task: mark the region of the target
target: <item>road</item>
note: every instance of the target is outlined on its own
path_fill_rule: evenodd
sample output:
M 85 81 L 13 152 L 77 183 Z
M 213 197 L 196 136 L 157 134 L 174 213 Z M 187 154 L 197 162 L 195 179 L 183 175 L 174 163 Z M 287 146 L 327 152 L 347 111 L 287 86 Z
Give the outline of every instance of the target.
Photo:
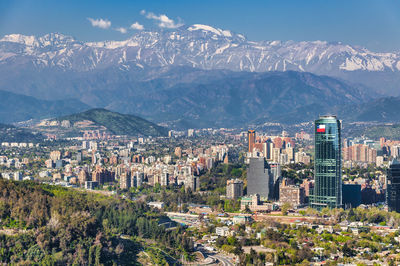
M 234 266 L 235 264 L 232 260 L 231 258 L 225 256 L 220 253 L 217 253 L 217 254 L 210 256 L 210 257 L 215 259 L 219 261 L 222 266 Z
M 217 265 L 229 266 L 233 266 L 236 265 L 234 261 L 229 257 L 223 254 L 224 253 L 211 252 L 201 247 L 199 250 L 204 254 L 206 258 L 211 258 L 218 262 Z M 210 265 L 214 265 L 216 264 L 212 264 Z

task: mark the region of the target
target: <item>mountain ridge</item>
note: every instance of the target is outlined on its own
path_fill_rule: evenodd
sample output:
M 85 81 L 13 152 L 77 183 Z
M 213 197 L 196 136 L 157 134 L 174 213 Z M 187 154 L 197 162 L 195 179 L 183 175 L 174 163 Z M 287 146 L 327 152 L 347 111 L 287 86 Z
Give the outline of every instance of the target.
M 87 109 L 91 107 L 75 99 L 55 100 L 50 101 L 48 100 L 41 100 L 34 97 L 0 90 L 0 123 L 10 123 L 24 121 L 32 119 L 50 118 L 56 116 L 63 115 Z
M 79 72 L 92 71 L 116 67 L 121 71 L 132 69 L 144 69 L 156 67 L 177 66 L 188 66 L 207 70 L 224 69 L 235 71 L 263 72 L 270 71 L 286 71 L 290 70 L 332 76 L 374 87 L 377 91 L 390 95 L 399 95 L 398 88 L 393 82 L 400 80 L 400 52 L 374 52 L 362 47 L 344 44 L 340 42 L 310 41 L 295 42 L 291 41 L 252 41 L 241 35 L 228 30 L 219 29 L 206 25 L 195 24 L 190 26 L 185 26 L 172 30 L 141 31 L 122 41 L 81 42 L 72 37 L 56 33 L 45 35 L 41 37 L 17 35 L 7 35 L 0 40 L 0 70 L 5 71 L 1 65 L 6 65 L 12 68 L 17 65 L 30 71 L 30 67 L 37 69 L 58 69 L 62 71 L 75 71 Z
M 137 135 L 158 137 L 159 136 L 166 136 L 168 132 L 167 129 L 157 125 L 140 117 L 133 115 L 126 114 L 122 114 L 117 112 L 113 112 L 109 110 L 102 108 L 94 108 L 83 112 L 60 117 L 54 120 L 60 121 L 67 120 L 73 123 L 86 120 L 91 121 L 97 125 L 105 127 L 109 131 L 114 134 L 119 135 L 124 135 L 137 136 Z

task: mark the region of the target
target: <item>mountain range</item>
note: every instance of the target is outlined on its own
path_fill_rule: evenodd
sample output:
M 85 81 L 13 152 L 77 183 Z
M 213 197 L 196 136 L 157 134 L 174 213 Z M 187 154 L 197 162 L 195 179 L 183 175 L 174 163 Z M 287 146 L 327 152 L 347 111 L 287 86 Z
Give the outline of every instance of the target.
M 31 96 L 28 96 L 0 90 L 0 122 L 5 123 L 9 123 L 34 119 L 49 118 L 68 114 L 83 111 L 89 109 L 90 107 L 76 99 L 54 100 L 41 100 Z
M 7 35 L 0 39 L 0 70 L 5 71 L 1 66 L 6 66 L 12 70 L 16 68 L 20 69 L 41 71 L 52 70 L 81 72 L 114 68 L 125 70 L 172 66 L 186 66 L 208 70 L 215 69 L 226 69 L 234 71 L 245 71 L 256 72 L 292 70 L 342 78 L 354 82 L 370 86 L 382 93 L 392 95 L 399 95 L 398 87 L 395 82 L 400 80 L 400 52 L 384 53 L 370 51 L 366 48 L 344 44 L 337 42 L 313 41 L 306 42 L 282 41 L 250 41 L 243 35 L 205 25 L 196 24 L 191 26 L 183 26 L 175 30 L 141 31 L 123 41 L 81 42 L 70 36 L 54 33 L 39 37 L 16 34 Z
M 243 35 L 205 25 L 196 24 L 172 30 L 141 31 L 123 41 L 81 42 L 72 37 L 54 33 L 39 37 L 15 34 L 7 35 L 0 39 L 0 90 L 32 96 L 42 100 L 74 99 L 91 107 L 98 107 L 120 112 L 138 115 L 155 122 L 181 127 L 218 126 L 236 126 L 251 122 L 264 122 L 270 120 L 277 120 L 285 122 L 296 122 L 314 117 L 320 113 L 335 112 L 355 120 L 372 118 L 390 120 L 391 116 L 373 110 L 398 98 L 381 98 L 399 95 L 400 69 L 400 52 L 384 53 L 373 52 L 361 47 L 321 41 L 304 42 L 283 41 L 250 41 Z M 356 108 L 357 112 L 343 112 L 347 108 Z

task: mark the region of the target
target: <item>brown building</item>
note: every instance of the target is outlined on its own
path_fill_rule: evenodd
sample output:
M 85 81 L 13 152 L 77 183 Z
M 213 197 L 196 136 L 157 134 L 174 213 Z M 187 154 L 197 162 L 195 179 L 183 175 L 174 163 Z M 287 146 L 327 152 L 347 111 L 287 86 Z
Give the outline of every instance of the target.
M 305 191 L 303 187 L 296 186 L 292 185 L 286 185 L 286 181 L 284 179 L 279 190 L 280 190 L 279 195 L 279 200 L 281 204 L 288 203 L 292 205 L 293 207 L 304 204 L 305 202 Z
M 182 148 L 180 147 L 176 147 L 174 153 L 178 158 L 181 158 L 182 156 Z
M 256 134 L 255 130 L 248 130 L 248 152 L 253 152 L 253 149 L 255 144 Z
M 367 145 L 361 144 L 355 144 L 355 145 L 344 148 L 343 149 L 343 160 L 346 161 L 364 162 L 371 163 L 376 163 L 377 152 L 376 149 L 371 148 Z
M 113 175 L 114 174 L 106 169 L 105 169 L 98 165 L 96 166 L 96 170 L 93 171 L 92 176 L 92 181 L 96 181 L 100 184 L 102 184 L 115 181 L 114 180 Z
M 305 195 L 306 197 L 310 196 L 310 192 L 314 187 L 314 180 L 305 179 L 307 180 L 303 180 L 303 183 L 300 185 L 303 189 L 304 187 Z
M 110 164 L 116 165 L 117 163 L 118 165 L 118 156 L 116 155 L 114 155 L 110 157 Z
M 229 162 L 228 153 L 226 153 L 224 157 L 223 163 L 226 164 L 230 163 Z
M 89 180 L 89 176 L 88 174 L 85 170 L 81 170 L 78 175 L 78 178 L 79 182 L 81 185 L 85 184 L 85 182 Z
M 61 159 L 61 152 L 59 151 L 52 151 L 50 154 L 50 159 L 54 162 Z

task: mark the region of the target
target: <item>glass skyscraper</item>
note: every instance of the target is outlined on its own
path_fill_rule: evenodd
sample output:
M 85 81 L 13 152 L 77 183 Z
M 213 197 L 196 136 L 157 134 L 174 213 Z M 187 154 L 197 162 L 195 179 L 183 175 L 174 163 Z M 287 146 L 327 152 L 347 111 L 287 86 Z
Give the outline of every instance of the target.
M 393 160 L 390 164 L 388 169 L 387 170 L 387 189 L 386 198 L 389 211 L 391 211 L 400 212 L 400 163 L 397 159 L 393 159 Z
M 274 194 L 274 186 L 275 186 L 273 173 L 271 172 L 271 168 L 267 162 L 264 157 L 256 157 L 254 158 L 250 158 L 249 166 L 247 172 L 247 195 L 252 195 L 257 194 L 261 197 L 270 199 L 274 199 L 275 195 Z
M 314 171 L 315 183 L 313 193 L 310 198 L 311 207 L 318 209 L 327 208 L 338 208 L 342 207 L 342 198 L 341 155 L 341 122 L 334 116 L 320 116 L 315 122 L 315 139 L 314 137 L 315 150 Z

